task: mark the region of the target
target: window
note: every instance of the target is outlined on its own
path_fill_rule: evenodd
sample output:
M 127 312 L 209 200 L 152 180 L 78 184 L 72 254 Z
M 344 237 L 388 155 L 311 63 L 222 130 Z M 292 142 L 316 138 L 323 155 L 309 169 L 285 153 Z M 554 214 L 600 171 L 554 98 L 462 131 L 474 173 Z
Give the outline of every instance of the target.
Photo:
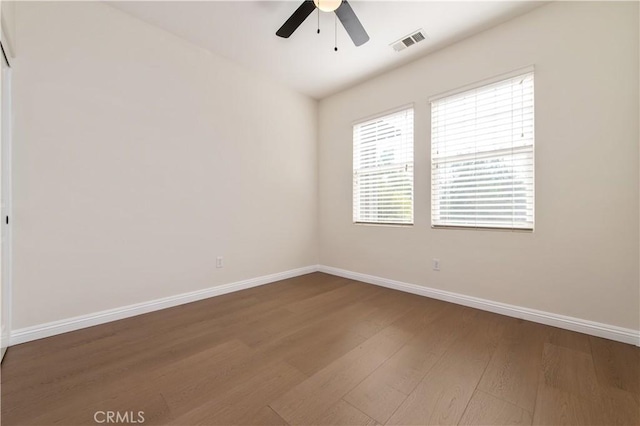
M 388 224 L 409 225 L 413 222 L 413 109 L 413 107 L 353 125 L 353 220 L 357 223 Z
M 534 225 L 534 80 L 533 69 L 512 77 L 479 87 L 436 99 L 431 101 L 432 129 L 432 189 L 432 227 L 461 227 L 518 229 L 532 230 Z

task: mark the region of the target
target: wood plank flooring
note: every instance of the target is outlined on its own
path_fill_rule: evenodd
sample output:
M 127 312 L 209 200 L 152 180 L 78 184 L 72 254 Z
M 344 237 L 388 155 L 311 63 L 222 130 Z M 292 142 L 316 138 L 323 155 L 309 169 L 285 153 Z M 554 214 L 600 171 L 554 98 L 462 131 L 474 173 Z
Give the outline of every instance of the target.
M 312 274 L 8 348 L 1 370 L 1 420 L 3 425 L 95 425 L 94 413 L 112 411 L 133 420 L 143 411 L 144 424 L 191 425 L 417 425 L 436 424 L 489 425 L 640 425 L 640 348 L 319 273 Z

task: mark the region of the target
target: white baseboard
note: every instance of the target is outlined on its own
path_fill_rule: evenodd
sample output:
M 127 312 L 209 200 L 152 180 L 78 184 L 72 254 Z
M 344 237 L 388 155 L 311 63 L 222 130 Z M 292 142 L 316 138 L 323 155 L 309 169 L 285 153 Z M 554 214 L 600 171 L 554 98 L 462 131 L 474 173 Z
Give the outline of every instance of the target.
M 105 323 L 200 300 L 262 285 L 318 271 L 318 265 L 304 267 L 245 280 L 163 298 L 80 316 L 11 331 L 9 345 L 14 345 Z
M 621 342 L 640 346 L 640 331 L 552 313 L 502 303 L 422 286 L 350 271 L 323 265 L 319 265 L 318 270 L 322 272 L 367 283 L 428 297 L 513 317 L 608 339 Z
M 314 265 L 236 282 L 178 295 L 136 304 L 11 331 L 9 345 L 14 345 L 134 316 L 233 292 L 258 286 L 318 271 L 371 284 L 458 304 L 517 318 L 613 340 L 640 346 L 640 331 L 576 318 L 502 303 L 460 294 L 341 269 L 323 265 Z

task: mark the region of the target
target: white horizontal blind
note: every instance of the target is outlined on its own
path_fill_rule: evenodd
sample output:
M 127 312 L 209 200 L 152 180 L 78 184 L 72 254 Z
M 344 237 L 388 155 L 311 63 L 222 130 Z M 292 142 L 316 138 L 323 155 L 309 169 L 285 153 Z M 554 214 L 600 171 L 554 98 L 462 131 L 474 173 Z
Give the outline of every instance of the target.
M 353 125 L 353 220 L 357 223 L 395 224 L 413 224 L 413 107 L 358 124 Z
M 431 103 L 432 128 L 432 227 L 472 227 L 522 229 L 532 230 L 534 223 L 534 76 L 532 71 L 518 76 L 436 100 Z

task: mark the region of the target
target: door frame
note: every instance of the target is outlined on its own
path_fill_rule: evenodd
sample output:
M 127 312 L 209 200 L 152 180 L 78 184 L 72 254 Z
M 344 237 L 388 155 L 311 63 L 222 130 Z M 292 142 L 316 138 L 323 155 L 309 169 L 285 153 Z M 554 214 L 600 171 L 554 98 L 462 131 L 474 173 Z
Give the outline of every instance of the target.
M 1 242 L 1 271 L 0 284 L 2 288 L 2 297 L 0 311 L 1 318 L 0 337 L 0 363 L 10 343 L 11 319 L 12 274 L 12 224 L 10 219 L 12 206 L 12 122 L 11 106 L 12 88 L 11 82 L 12 76 L 11 64 L 3 43 L 0 39 L 2 69 L 6 64 L 6 80 L 4 76 L 4 68 L 1 72 L 0 91 L 6 96 L 0 96 L 2 116 L 8 108 L 7 121 L 3 120 L 0 128 L 1 172 L 0 204 L 2 208 L 0 214 L 2 238 Z

